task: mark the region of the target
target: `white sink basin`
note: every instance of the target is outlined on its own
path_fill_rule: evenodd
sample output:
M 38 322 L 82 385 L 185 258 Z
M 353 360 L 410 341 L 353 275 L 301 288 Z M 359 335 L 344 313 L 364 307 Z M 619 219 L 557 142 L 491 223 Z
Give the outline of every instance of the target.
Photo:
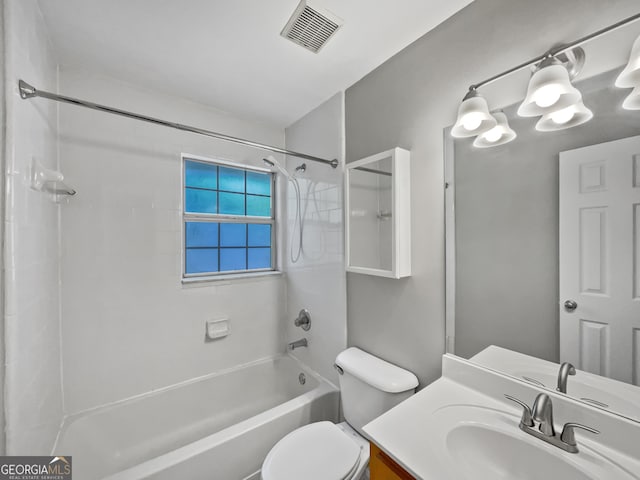
M 541 449 L 533 447 L 530 443 L 523 441 L 505 433 L 478 426 L 467 425 L 454 428 L 447 436 L 446 441 L 449 452 L 459 469 L 461 479 L 475 479 L 482 478 L 501 479 L 546 480 L 553 478 L 561 478 L 565 480 L 584 480 L 591 477 L 571 464 Z
M 601 480 L 605 478 L 628 479 L 637 479 L 614 461 L 590 448 L 587 442 L 579 442 L 580 453 L 575 454 L 566 452 L 555 446 L 546 443 L 518 429 L 519 419 L 508 414 L 493 409 L 477 406 L 455 405 L 445 407 L 434 413 L 434 431 L 436 445 L 449 460 L 452 468 L 457 469 L 454 477 L 463 480 L 491 479 L 496 480 L 547 480 L 551 479 L 574 480 Z

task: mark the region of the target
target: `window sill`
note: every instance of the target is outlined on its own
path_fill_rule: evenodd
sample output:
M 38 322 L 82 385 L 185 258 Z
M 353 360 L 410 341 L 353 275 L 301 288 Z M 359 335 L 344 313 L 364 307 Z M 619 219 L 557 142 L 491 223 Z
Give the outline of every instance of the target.
M 206 286 L 206 284 L 213 284 L 220 285 L 229 284 L 234 281 L 245 280 L 251 280 L 263 277 L 279 276 L 284 274 L 280 271 L 263 271 L 259 272 L 242 273 L 214 276 L 190 277 L 181 279 L 183 287 L 198 286 Z

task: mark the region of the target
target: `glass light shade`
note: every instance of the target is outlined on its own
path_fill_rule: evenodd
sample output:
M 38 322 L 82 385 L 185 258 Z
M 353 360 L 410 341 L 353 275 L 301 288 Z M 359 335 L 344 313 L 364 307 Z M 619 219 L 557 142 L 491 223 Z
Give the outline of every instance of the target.
M 623 108 L 627 110 L 640 110 L 640 85 L 635 87 L 631 93 L 627 96 L 622 105 Z
M 571 83 L 568 71 L 562 64 L 551 64 L 541 68 L 533 74 L 529 82 L 527 94 L 523 102 L 518 109 L 518 115 L 525 117 L 540 116 L 571 106 L 581 100 L 581 93 Z
M 465 97 L 458 110 L 458 115 L 457 120 L 451 131 L 452 136 L 458 138 L 470 137 L 479 135 L 493 128 L 497 125 L 497 121 L 489 112 L 488 105 L 485 99 L 473 89 Z
M 581 101 L 570 106 L 542 116 L 536 125 L 536 130 L 543 132 L 557 131 L 577 126 L 585 123 L 592 119 L 594 114 Z
M 624 69 L 616 79 L 615 86 L 621 88 L 632 88 L 640 86 L 640 36 L 635 41 L 633 45 L 628 63 Z
M 507 116 L 502 112 L 496 112 L 493 116 L 497 121 L 497 125 L 492 129 L 478 136 L 473 143 L 474 147 L 481 148 L 487 148 L 505 144 L 514 140 L 517 136 L 516 132 L 509 127 Z

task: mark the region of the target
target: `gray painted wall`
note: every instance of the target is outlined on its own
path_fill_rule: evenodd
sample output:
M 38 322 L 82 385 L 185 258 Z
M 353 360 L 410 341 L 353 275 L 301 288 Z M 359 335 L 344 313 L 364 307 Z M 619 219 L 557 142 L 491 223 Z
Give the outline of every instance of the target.
M 633 0 L 477 0 L 383 64 L 346 91 L 346 158 L 348 162 L 398 146 L 412 150 L 412 278 L 395 280 L 347 274 L 348 342 L 415 372 L 423 386 L 439 377 L 445 337 L 445 302 L 443 128 L 454 122 L 458 104 L 469 85 L 546 51 L 553 44 L 575 39 L 638 12 L 638 2 Z M 516 101 L 496 96 L 496 104 L 507 105 Z
M 497 345 L 555 362 L 559 361 L 559 323 L 558 292 L 559 260 L 558 249 L 559 227 L 559 152 L 640 134 L 640 113 L 621 109 L 621 104 L 629 91 L 612 87 L 619 69 L 576 84 L 582 93 L 585 104 L 594 112 L 594 118 L 586 124 L 570 129 L 549 133 L 535 131 L 536 118 L 520 118 L 515 113 L 517 105 L 505 110 L 511 125 L 519 134 L 516 140 L 504 146 L 487 149 L 474 149 L 471 140 L 456 140 L 455 147 L 456 277 L 456 354 L 465 357 L 474 355 L 489 345 Z

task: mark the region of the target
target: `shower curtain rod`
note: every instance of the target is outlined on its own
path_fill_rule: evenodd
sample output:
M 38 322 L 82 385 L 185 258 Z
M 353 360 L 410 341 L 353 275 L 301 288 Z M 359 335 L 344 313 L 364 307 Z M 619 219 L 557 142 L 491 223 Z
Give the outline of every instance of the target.
M 208 130 L 159 119 L 79 99 L 39 90 L 22 80 L 19 80 L 19 85 L 20 97 L 25 100 L 30 98 L 39 97 L 79 106 L 112 114 L 147 122 L 197 134 L 244 145 L 260 149 L 292 156 L 329 165 L 335 169 L 338 165 L 338 159 L 329 160 L 314 156 L 252 141 Z

